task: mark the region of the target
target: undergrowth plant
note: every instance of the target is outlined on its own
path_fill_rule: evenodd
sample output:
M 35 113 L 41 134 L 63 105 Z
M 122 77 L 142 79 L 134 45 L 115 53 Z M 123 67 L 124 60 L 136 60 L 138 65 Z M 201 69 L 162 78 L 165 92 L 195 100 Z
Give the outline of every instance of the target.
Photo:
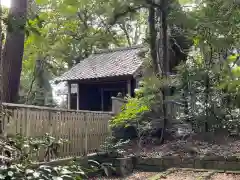
M 127 102 L 123 107 L 121 112 L 117 115 L 110 121 L 110 125 L 113 127 L 122 126 L 128 126 L 135 123 L 136 121 L 140 121 L 144 120 L 145 122 L 146 118 L 143 116 L 148 113 L 152 113 L 161 111 L 161 107 L 162 99 L 160 92 L 161 92 L 162 82 L 159 78 L 153 76 L 148 78 L 147 78 L 143 81 L 140 82 L 140 88 L 135 90 L 135 97 L 127 97 Z
M 59 155 L 59 150 L 62 144 L 63 145 L 64 143 L 68 143 L 69 142 L 65 139 L 59 138 L 61 139 L 56 139 L 56 138 L 47 133 L 43 138 L 42 143 L 43 148 L 44 146 L 45 152 L 44 158 L 46 161 L 50 161 L 51 158 L 57 158 Z
M 178 119 L 179 121 L 188 122 L 191 124 L 195 132 L 212 132 L 225 130 L 230 132 L 234 129 L 239 129 L 239 107 L 238 103 L 239 97 L 238 85 L 239 80 L 238 79 L 239 75 L 238 71 L 238 67 L 233 67 L 231 64 L 235 62 L 238 56 L 234 55 L 230 55 L 225 59 L 223 58 L 215 52 L 211 52 L 206 61 L 203 52 L 197 51 L 194 56 L 189 58 L 188 62 L 178 67 L 179 71 L 178 72 L 179 85 L 177 87 L 177 92 L 174 97 L 175 101 L 186 101 L 185 115 L 179 114 Z M 211 60 L 211 65 L 207 62 Z
M 67 164 L 64 166 L 60 166 L 52 167 L 54 166 L 43 165 L 39 166 L 33 163 L 33 161 L 36 161 L 36 157 L 38 156 L 40 148 L 44 147 L 46 150 L 45 156 L 50 156 L 51 153 L 56 153 L 57 150 L 56 147 L 59 147 L 62 142 L 56 140 L 48 134 L 41 138 L 30 138 L 24 137 L 18 134 L 14 136 L 1 137 L 0 148 L 2 156 L 0 156 L 1 161 L 0 172 L 0 179 L 10 180 L 13 179 L 19 180 L 20 179 L 25 180 L 29 179 L 38 180 L 61 180 L 68 179 L 72 180 L 81 179 L 87 179 L 86 171 L 88 170 L 83 170 L 82 166 L 74 162 Z
M 109 138 L 108 136 L 102 145 L 101 143 L 100 150 L 108 153 L 116 153 L 114 152 L 121 154 L 123 154 L 125 152 L 124 147 L 126 145 L 131 141 L 129 140 L 125 140 L 127 141 L 121 140 L 123 139 L 118 140 L 114 137 L 113 136 L 109 136 Z

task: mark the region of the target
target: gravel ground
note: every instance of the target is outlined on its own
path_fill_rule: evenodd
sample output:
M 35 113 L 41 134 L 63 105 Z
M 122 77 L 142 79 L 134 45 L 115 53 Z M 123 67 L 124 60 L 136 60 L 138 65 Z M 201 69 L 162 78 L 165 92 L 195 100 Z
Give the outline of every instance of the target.
M 172 173 L 168 175 L 165 177 L 158 179 L 161 180 L 197 180 L 205 173 L 203 172 L 184 171 L 178 171 L 173 173 Z
M 90 179 L 93 180 L 142 180 L 146 179 L 146 180 L 151 177 L 159 173 L 153 172 L 136 172 L 138 171 L 134 172 L 129 176 L 122 178 L 112 177 L 94 178 Z
M 209 154 L 207 155 L 228 156 L 239 155 L 240 157 L 240 140 L 231 141 L 223 143 L 211 143 L 203 141 L 195 140 L 185 140 L 187 141 L 179 140 L 172 140 L 174 141 L 165 142 L 164 144 L 160 145 L 146 144 L 140 151 L 141 156 L 154 157 L 159 157 L 176 155 L 187 156 L 192 156 L 191 151 L 191 149 L 194 149 L 194 152 L 197 152 L 197 155 L 204 155 Z M 127 150 L 128 154 L 134 154 L 134 152 L 137 152 L 138 148 L 135 142 L 131 142 L 133 143 L 127 147 Z
M 230 174 L 222 173 L 218 173 L 216 174 L 211 177 L 211 180 L 240 180 L 240 175 L 238 174 Z
M 182 170 L 168 174 L 168 175 L 158 179 L 154 179 L 157 180 L 200 180 L 208 178 L 206 179 L 211 180 L 240 180 L 240 174 L 221 173 L 216 173 L 210 176 L 211 177 L 206 177 L 206 175 L 209 175 L 209 172 L 205 172 L 187 171 L 180 171 Z
M 185 140 L 176 140 L 168 141 L 161 145 L 156 145 L 149 143 L 144 145 L 140 152 L 140 156 L 151 157 L 158 157 L 179 155 L 184 156 L 193 156 L 191 150 L 194 149 L 195 155 L 199 156 L 209 154 L 207 155 L 226 156 L 240 156 L 240 139 L 235 139 L 224 138 L 220 136 L 218 137 L 214 136 L 214 142 L 205 141 L 200 138 L 196 139 L 193 138 Z M 178 171 L 173 173 L 172 173 L 165 177 L 164 180 L 198 180 L 207 172 Z M 140 180 L 147 179 L 154 176 L 159 173 L 151 172 L 134 172 L 133 174 L 127 177 L 123 178 L 118 178 L 114 177 L 110 178 L 95 178 L 91 180 L 118 180 L 122 179 L 131 180 Z M 220 173 L 216 173 L 208 180 L 240 180 L 240 175 Z M 126 148 L 127 154 L 134 154 L 139 151 L 139 147 L 138 147 L 136 142 L 132 141 Z M 158 180 L 163 180 L 162 178 Z
M 163 177 L 158 179 L 159 180 L 201 180 L 204 176 L 208 174 L 208 172 L 187 171 L 182 171 L 180 170 L 169 174 Z M 94 178 L 89 179 L 91 180 L 145 180 L 143 179 L 147 180 L 150 179 L 158 174 L 157 172 L 135 172 L 129 176 L 123 178 L 115 177 L 105 177 L 99 178 L 101 177 Z M 221 173 L 216 173 L 212 175 L 209 180 L 240 180 L 240 174 Z M 158 180 L 156 179 L 154 178 L 154 180 Z

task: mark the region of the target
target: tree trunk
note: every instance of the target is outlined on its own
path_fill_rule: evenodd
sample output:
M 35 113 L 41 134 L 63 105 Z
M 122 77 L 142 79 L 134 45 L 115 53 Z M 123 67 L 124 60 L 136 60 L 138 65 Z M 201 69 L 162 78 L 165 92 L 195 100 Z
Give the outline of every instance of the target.
M 155 17 L 156 19 L 155 15 L 155 11 L 154 7 L 150 6 L 152 7 L 149 7 L 149 39 L 150 47 L 150 51 L 152 62 L 152 64 L 154 72 L 156 75 L 159 74 L 159 70 L 158 66 L 157 57 L 156 42 L 157 36 L 156 28 L 155 25 L 156 27 Z
M 163 0 L 160 2 L 161 10 L 159 7 L 158 11 L 160 11 L 160 17 L 158 17 L 160 21 L 159 23 L 160 23 L 158 45 L 158 64 L 162 66 L 161 69 L 163 78 L 168 78 L 169 68 L 169 64 L 168 45 L 168 35 L 167 12 L 167 8 L 168 4 L 167 0 Z M 162 88 L 162 95 L 163 107 L 162 105 L 163 111 L 163 125 L 162 130 L 161 141 L 163 144 L 164 138 L 164 136 L 168 121 L 168 114 L 167 110 L 166 97 L 170 95 L 169 91 L 170 91 L 169 87 L 166 87 Z
M 162 2 L 161 6 L 163 7 L 162 10 L 161 16 L 162 15 L 161 19 L 162 27 L 161 29 L 162 33 L 161 32 L 162 38 L 162 45 L 163 57 L 162 61 L 163 59 L 163 75 L 166 76 L 167 76 L 170 70 L 169 67 L 169 56 L 168 51 L 169 53 L 168 44 L 168 32 L 167 15 L 167 8 L 168 4 L 167 0 L 163 0 L 160 2 Z
M 205 109 L 206 113 L 206 119 L 204 123 L 204 130 L 205 132 L 209 132 L 208 119 L 209 121 L 210 112 L 209 105 L 209 101 L 210 85 L 210 81 L 209 76 L 210 75 L 206 74 L 205 83 L 205 103 L 206 111 Z
M 33 103 L 34 105 L 43 106 L 45 105 L 45 95 L 46 93 L 44 85 L 46 83 L 44 82 L 45 80 L 43 76 L 44 71 L 43 62 L 42 60 L 37 60 L 36 63 L 36 85 L 37 89 L 35 93 L 35 98 Z
M 2 83 L 2 66 L 3 68 L 2 63 L 2 21 L 0 18 L 0 108 L 1 112 L 0 113 L 2 113 L 2 96 L 1 98 L 2 90 L 2 86 L 3 88 Z M 0 3 L 0 17 L 2 17 L 2 7 Z
M 2 79 L 3 83 L 2 97 L 2 101 L 5 102 L 13 103 L 18 101 L 18 94 L 20 82 L 20 78 L 22 67 L 22 61 L 24 49 L 24 35 L 25 37 L 24 29 L 26 21 L 27 4 L 27 0 L 12 0 L 11 9 L 10 7 L 9 16 L 9 20 L 8 29 L 5 46 L 4 45 L 2 64 L 3 62 L 3 75 Z

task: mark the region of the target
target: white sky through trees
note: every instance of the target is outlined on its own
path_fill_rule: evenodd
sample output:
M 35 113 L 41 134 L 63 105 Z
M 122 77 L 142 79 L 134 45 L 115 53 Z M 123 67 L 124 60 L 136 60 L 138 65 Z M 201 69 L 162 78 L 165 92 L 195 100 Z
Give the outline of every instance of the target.
M 6 7 L 10 7 L 11 0 L 1 0 L 1 4 Z

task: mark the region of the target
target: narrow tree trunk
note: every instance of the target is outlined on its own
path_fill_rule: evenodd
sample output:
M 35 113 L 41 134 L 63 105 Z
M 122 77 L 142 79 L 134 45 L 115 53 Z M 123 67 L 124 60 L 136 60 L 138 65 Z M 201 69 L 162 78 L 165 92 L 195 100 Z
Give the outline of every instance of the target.
M 131 47 L 132 45 L 131 39 L 126 27 L 125 23 L 119 25 L 121 29 L 122 29 L 127 40 L 128 46 Z
M 205 103 L 206 111 L 205 109 L 206 113 L 206 119 L 204 125 L 204 131 L 206 132 L 210 131 L 209 130 L 208 122 L 210 114 L 209 100 L 210 86 L 210 81 L 208 73 L 206 76 L 205 83 Z
M 163 7 L 162 10 L 162 14 L 161 12 L 162 16 L 161 19 L 162 26 L 161 30 L 162 30 L 162 42 L 163 58 L 163 75 L 166 76 L 167 76 L 170 70 L 169 66 L 169 62 L 168 45 L 168 32 L 167 15 L 167 8 L 168 4 L 167 0 L 163 0 L 160 2 L 162 2 L 161 6 Z
M 35 98 L 33 103 L 34 105 L 43 106 L 45 105 L 45 97 L 46 91 L 45 93 L 44 82 L 45 84 L 43 76 L 44 71 L 43 62 L 42 60 L 37 60 L 36 63 L 36 84 L 37 90 L 35 94 Z
M 184 86 L 183 93 L 184 107 L 184 114 L 187 116 L 186 121 L 189 122 L 190 122 L 189 115 L 189 109 L 187 95 L 188 97 L 188 86 L 186 86 L 185 88 Z
M 2 86 L 3 84 L 2 101 L 5 102 L 11 102 L 9 103 L 17 102 L 18 98 L 18 94 L 20 82 L 20 78 L 22 67 L 22 60 L 24 49 L 24 29 L 26 21 L 27 4 L 27 0 L 12 0 L 11 9 L 10 7 L 9 16 L 9 21 L 10 19 L 8 26 L 13 28 L 8 28 L 8 29 L 5 46 L 3 52 L 3 69 Z
M 152 7 L 149 7 L 149 35 L 150 47 L 150 51 L 152 62 L 152 64 L 154 72 L 156 75 L 160 73 L 159 71 L 157 59 L 156 41 L 157 37 L 156 26 L 155 17 L 156 19 L 155 15 L 155 11 L 154 7 L 150 6 Z
M 2 33 L 2 9 L 1 2 L 2 4 L 1 0 L 0 1 L 0 128 L 1 126 L 0 130 L 0 134 L 3 134 L 4 131 L 3 126 L 4 128 L 3 123 L 4 115 L 2 103 L 2 95 L 1 97 L 2 91 L 2 68 L 3 70 L 2 66 L 3 68 L 2 63 L 2 43 L 3 41 L 2 36 L 3 38 Z
M 209 44 L 210 51 L 208 56 L 208 52 L 204 52 L 204 55 L 206 67 L 207 70 L 205 78 L 205 92 L 204 90 L 205 96 L 205 109 L 206 119 L 204 123 L 204 130 L 205 132 L 209 132 L 210 129 L 209 124 L 210 118 L 209 120 L 211 113 L 211 107 L 210 103 L 211 95 L 210 96 L 211 90 L 211 83 L 209 75 L 209 70 L 213 69 L 212 68 L 213 52 L 212 46 Z
M 2 19 L 1 21 L 2 17 L 2 7 L 1 5 L 2 1 L 0 0 L 0 110 L 2 110 L 2 95 L 1 97 L 2 91 L 2 86 L 3 88 L 2 83 L 2 66 L 3 68 L 2 63 Z M 2 113 L 1 111 L 0 113 Z
M 160 6 L 161 4 L 162 9 L 158 9 L 161 11 L 159 35 L 160 39 L 159 38 L 160 48 L 159 50 L 163 52 L 159 53 L 159 65 L 162 65 L 162 77 L 164 78 L 168 78 L 169 69 L 169 65 L 168 46 L 168 33 L 167 14 L 167 8 L 168 4 L 167 0 L 162 0 Z M 170 90 L 169 87 L 164 87 L 162 90 L 163 111 L 163 120 L 162 135 L 161 140 L 163 143 L 164 139 L 164 133 L 166 129 L 168 121 L 168 115 L 167 110 L 166 97 L 170 95 L 169 90 Z

